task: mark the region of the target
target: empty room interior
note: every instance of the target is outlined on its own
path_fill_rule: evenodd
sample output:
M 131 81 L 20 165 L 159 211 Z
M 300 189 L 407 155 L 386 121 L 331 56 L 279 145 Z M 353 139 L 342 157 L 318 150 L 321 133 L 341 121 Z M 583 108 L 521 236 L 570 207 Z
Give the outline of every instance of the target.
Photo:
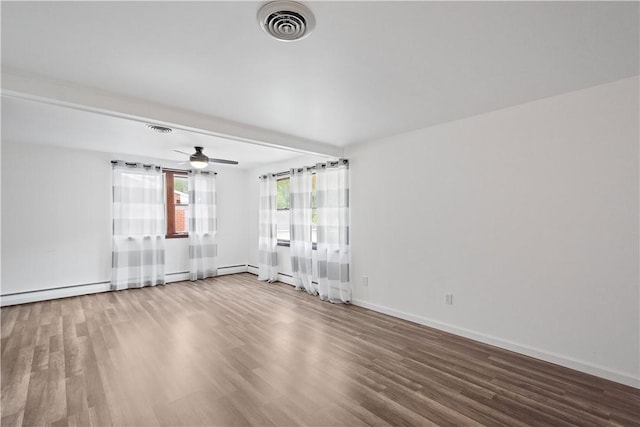
M 569 426 L 640 426 L 640 2 L 219 1 L 113 2 L 1 1 L 1 426 L 427 426 L 436 425 Z

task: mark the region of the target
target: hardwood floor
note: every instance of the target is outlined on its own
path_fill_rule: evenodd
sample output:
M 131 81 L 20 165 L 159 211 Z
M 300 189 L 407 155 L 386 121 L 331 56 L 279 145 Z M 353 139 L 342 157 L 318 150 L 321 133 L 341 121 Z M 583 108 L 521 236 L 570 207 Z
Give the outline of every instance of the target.
M 196 282 L 92 295 L 2 308 L 1 425 L 80 425 L 195 425 L 326 426 L 392 425 L 396 426 L 459 425 L 640 425 L 640 391 L 618 384 L 356 307 L 326 303 L 284 284 L 264 284 L 248 273 Z

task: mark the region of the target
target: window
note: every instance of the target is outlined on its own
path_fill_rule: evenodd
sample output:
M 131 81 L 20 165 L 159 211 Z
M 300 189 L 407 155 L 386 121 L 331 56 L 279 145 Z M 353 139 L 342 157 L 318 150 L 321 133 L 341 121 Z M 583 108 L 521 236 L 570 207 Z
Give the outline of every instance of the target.
M 277 197 L 276 201 L 277 209 L 277 232 L 278 244 L 282 246 L 288 246 L 290 239 L 290 231 L 289 227 L 290 221 L 289 213 L 290 203 L 290 181 L 289 177 L 285 177 L 277 179 Z M 311 200 L 312 216 L 312 225 L 311 236 L 314 249 L 317 242 L 317 217 L 316 184 L 316 176 L 314 172 L 312 176 L 312 196 Z
M 188 207 L 189 201 L 187 173 L 183 172 L 169 171 L 165 171 L 166 203 L 166 207 L 167 211 L 166 216 L 167 229 L 166 234 L 166 238 L 173 238 L 188 237 Z
M 277 211 L 276 215 L 277 223 L 277 235 L 278 243 L 287 246 L 290 240 L 289 217 L 289 213 L 290 201 L 289 197 L 290 193 L 290 180 L 287 176 L 286 178 L 279 178 L 277 181 L 277 194 L 276 203 Z

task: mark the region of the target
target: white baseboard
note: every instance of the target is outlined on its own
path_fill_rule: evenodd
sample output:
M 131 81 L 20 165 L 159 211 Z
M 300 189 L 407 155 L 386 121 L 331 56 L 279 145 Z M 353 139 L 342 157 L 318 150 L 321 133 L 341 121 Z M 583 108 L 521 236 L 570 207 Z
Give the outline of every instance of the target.
M 0 307 L 62 298 L 105 292 L 110 291 L 110 282 L 104 282 L 77 285 L 52 289 L 46 289 L 6 295 L 0 297 Z M 219 267 L 218 272 L 218 276 L 246 272 L 248 267 L 245 265 L 237 265 L 239 266 Z M 169 273 L 165 275 L 166 283 L 170 283 L 189 280 L 189 272 L 180 272 L 178 273 Z
M 233 274 L 243 273 L 248 271 L 247 269 L 247 265 L 237 265 L 239 266 L 219 267 L 218 270 L 218 276 Z
M 489 335 L 411 314 L 361 300 L 353 300 L 352 304 L 378 312 L 447 332 L 487 344 L 545 361 L 582 372 L 640 389 L 640 379 L 628 374 L 587 362 L 533 347 L 513 342 Z
M 292 286 L 295 286 L 295 284 L 292 277 L 287 276 L 280 274 L 278 276 L 278 281 Z
M 293 286 L 295 286 L 295 284 L 292 277 L 280 273 L 279 272 L 277 281 Z M 258 274 L 258 268 L 254 266 L 249 265 L 246 271 L 257 276 Z
M 247 272 L 247 265 L 236 265 L 238 266 L 220 267 L 219 266 L 217 276 L 219 276 Z M 172 273 L 166 274 L 166 283 L 171 283 L 183 281 L 189 281 L 189 272 L 182 272 L 178 273 Z
M 187 281 L 189 280 L 189 272 L 180 272 L 178 273 L 169 273 L 165 275 L 165 281 L 167 284 L 176 282 Z
M 83 295 L 98 293 L 110 291 L 111 282 L 100 282 L 91 284 L 81 285 L 59 288 L 20 293 L 3 296 L 0 297 L 0 307 L 34 302 Z

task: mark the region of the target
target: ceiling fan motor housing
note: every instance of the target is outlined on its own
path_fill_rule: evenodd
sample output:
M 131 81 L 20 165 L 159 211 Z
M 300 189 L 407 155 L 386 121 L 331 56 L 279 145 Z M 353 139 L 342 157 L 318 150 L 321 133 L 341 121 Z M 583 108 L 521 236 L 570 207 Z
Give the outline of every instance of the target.
M 196 151 L 196 153 L 192 154 L 190 157 L 190 162 L 193 167 L 198 168 L 203 168 L 207 166 L 209 162 L 209 158 L 203 153 L 202 154 L 203 147 L 194 147 Z

